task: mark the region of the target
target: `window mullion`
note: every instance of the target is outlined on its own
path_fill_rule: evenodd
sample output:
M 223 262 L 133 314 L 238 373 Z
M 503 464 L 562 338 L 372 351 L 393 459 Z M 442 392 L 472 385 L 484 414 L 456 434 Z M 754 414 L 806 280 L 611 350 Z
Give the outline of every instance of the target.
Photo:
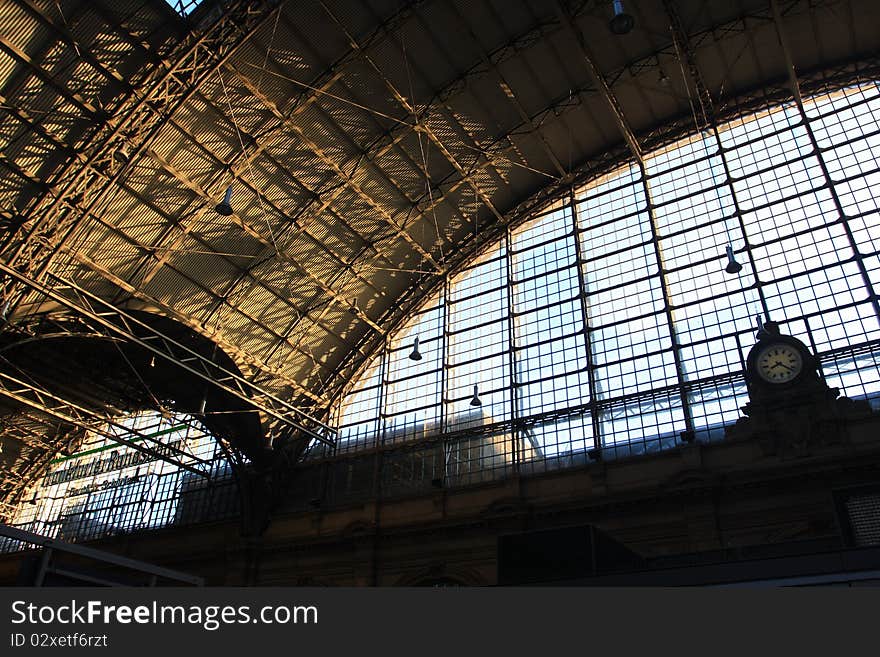
M 519 415 L 518 410 L 517 385 L 517 369 L 518 365 L 514 345 L 515 344 L 512 288 L 514 279 L 512 272 L 512 236 L 509 226 L 505 230 L 505 257 L 507 277 L 506 284 L 506 293 L 507 315 L 506 319 L 508 338 L 508 382 L 510 399 L 509 403 L 511 452 L 512 468 L 514 473 L 519 473 L 521 456 L 519 448 L 519 428 L 517 422 Z
M 694 431 L 694 426 L 689 402 L 681 357 L 680 348 L 672 310 L 672 305 L 664 268 L 664 262 L 650 190 L 645 168 L 643 163 L 639 163 L 642 187 L 645 195 L 646 205 L 660 283 L 663 299 L 664 312 L 670 334 L 671 345 L 686 431 L 692 435 Z
M 592 341 L 590 336 L 589 311 L 588 305 L 587 286 L 582 269 L 584 261 L 580 243 L 580 233 L 578 228 L 577 207 L 573 188 L 569 187 L 569 203 L 573 228 L 573 235 L 576 258 L 575 264 L 578 281 L 583 333 L 587 362 L 588 384 L 591 407 L 591 418 L 594 447 L 601 447 L 602 443 L 601 432 L 600 413 L 598 401 L 598 387 L 596 381 L 595 361 Z

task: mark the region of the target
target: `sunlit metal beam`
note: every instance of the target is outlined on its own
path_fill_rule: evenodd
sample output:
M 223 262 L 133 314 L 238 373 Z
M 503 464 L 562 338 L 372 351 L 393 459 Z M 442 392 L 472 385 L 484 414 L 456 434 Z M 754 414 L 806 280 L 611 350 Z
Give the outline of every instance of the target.
M 6 398 L 60 421 L 103 436 L 116 443 L 146 454 L 203 477 L 210 478 L 209 474 L 202 469 L 167 455 L 172 453 L 205 466 L 209 461 L 184 452 L 149 435 L 121 424 L 92 410 L 74 403 L 0 370 L 0 395 Z M 119 430 L 122 435 L 115 434 L 104 426 Z M 134 436 L 139 442 L 125 438 L 124 434 Z M 151 443 L 158 448 L 149 447 Z
M 609 87 L 605 79 L 595 63 L 595 58 L 586 44 L 582 32 L 577 28 L 565 7 L 560 0 L 556 0 L 555 9 L 562 23 L 576 44 L 581 54 L 581 58 L 591 79 L 599 90 L 611 113 L 620 132 L 636 160 L 643 163 L 642 150 L 616 98 Z
M 151 71 L 138 93 L 129 95 L 103 123 L 97 135 L 86 143 L 77 157 L 72 158 L 56 176 L 53 187 L 44 191 L 26 212 L 28 222 L 14 248 L 9 250 L 3 260 L 39 280 L 50 270 L 54 259 L 69 236 L 74 233 L 86 215 L 77 206 L 91 212 L 114 185 L 120 173 L 113 163 L 114 152 L 123 144 L 131 148 L 131 156 L 136 156 L 153 141 L 163 127 L 164 119 L 193 94 L 196 88 L 280 9 L 280 3 L 273 0 L 259 2 L 234 2 L 223 6 L 219 15 L 206 29 L 188 33 L 170 59 L 173 63 L 166 67 L 157 67 Z M 22 298 L 18 294 L 13 300 L 16 305 Z
M 197 377 L 245 402 L 257 410 L 278 421 L 319 441 L 332 445 L 335 440 L 335 430 L 273 394 L 261 388 L 244 377 L 213 362 L 211 358 L 204 356 L 144 322 L 69 281 L 50 273 L 48 277 L 51 287 L 40 284 L 7 265 L 0 263 L 0 271 L 41 295 L 105 330 L 145 349 Z M 311 427 L 304 426 L 303 422 L 309 423 Z M 319 433 L 318 429 L 323 430 L 326 434 Z

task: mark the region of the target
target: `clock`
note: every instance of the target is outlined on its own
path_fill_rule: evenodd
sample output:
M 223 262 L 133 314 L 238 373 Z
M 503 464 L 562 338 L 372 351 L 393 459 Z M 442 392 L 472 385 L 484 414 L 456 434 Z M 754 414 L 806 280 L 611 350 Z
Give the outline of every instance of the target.
M 801 351 L 790 344 L 782 342 L 775 342 L 763 347 L 757 352 L 756 363 L 756 374 L 768 383 L 781 384 L 788 383 L 797 377 L 803 370 L 804 363 Z
M 747 378 L 749 379 L 751 392 L 760 394 L 764 391 L 775 396 L 777 392 L 783 394 L 790 389 L 801 389 L 819 380 L 815 372 L 817 363 L 807 348 L 800 340 L 780 333 L 777 323 L 767 321 L 758 333 L 758 340 L 750 352 L 747 361 Z

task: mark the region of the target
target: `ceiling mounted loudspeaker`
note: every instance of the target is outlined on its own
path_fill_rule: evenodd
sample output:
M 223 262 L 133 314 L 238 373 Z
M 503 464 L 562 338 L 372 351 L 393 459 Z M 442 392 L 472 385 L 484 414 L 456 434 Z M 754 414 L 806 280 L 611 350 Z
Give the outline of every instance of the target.
M 415 337 L 412 351 L 409 356 L 410 360 L 417 361 L 421 360 L 422 356 L 419 351 L 419 338 Z
M 223 201 L 217 204 L 215 208 L 216 212 L 224 216 L 228 216 L 232 214 L 233 210 L 231 206 L 231 199 L 233 188 L 232 184 L 226 190 Z
M 728 262 L 725 268 L 725 271 L 730 274 L 735 274 L 740 272 L 743 268 L 743 266 L 735 260 L 732 247 L 731 245 L 726 245 L 726 253 Z
M 469 403 L 470 403 L 470 406 L 477 407 L 481 406 L 482 403 L 478 396 L 478 385 L 475 384 L 473 388 L 473 396 Z
M 633 28 L 635 24 L 635 20 L 633 16 L 624 11 L 622 0 L 613 0 L 614 15 L 609 22 L 609 27 L 612 33 L 619 35 L 624 35 L 630 32 Z

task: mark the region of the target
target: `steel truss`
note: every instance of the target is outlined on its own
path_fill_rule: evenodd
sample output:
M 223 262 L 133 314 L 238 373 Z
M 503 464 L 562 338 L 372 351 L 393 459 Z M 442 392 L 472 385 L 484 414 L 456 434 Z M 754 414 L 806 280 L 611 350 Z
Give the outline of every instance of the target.
M 166 121 L 230 55 L 280 9 L 281 0 L 265 0 L 258 2 L 233 2 L 200 34 L 193 32 L 169 59 L 174 62 L 171 66 L 157 67 L 141 87 L 144 91 L 130 94 L 104 123 L 82 152 L 77 153 L 46 189 L 43 195 L 27 213 L 27 225 L 16 247 L 5 255 L 5 262 L 27 272 L 28 276 L 39 279 L 45 276 L 66 240 L 112 188 L 123 169 L 113 159 L 121 148 L 134 157 L 147 148 L 163 127 Z M 23 290 L 16 294 L 7 290 L 5 300 L 10 302 L 12 313 L 24 297 Z
M 210 461 L 194 456 L 132 428 L 123 425 L 95 411 L 71 402 L 29 383 L 0 371 L 0 395 L 58 420 L 98 434 L 119 444 L 134 449 L 202 477 L 210 478 L 210 473 L 190 463 L 195 462 L 210 469 Z M 115 434 L 104 426 L 115 428 L 146 443 L 142 444 Z M 151 442 L 155 447 L 145 446 Z
M 266 416 L 285 426 L 331 446 L 335 443 L 335 430 L 240 375 L 217 364 L 210 358 L 199 353 L 108 302 L 53 273 L 46 273 L 51 287 L 41 284 L 22 273 L 0 262 L 0 271 L 34 292 L 59 304 L 91 324 L 141 347 L 243 401 Z

